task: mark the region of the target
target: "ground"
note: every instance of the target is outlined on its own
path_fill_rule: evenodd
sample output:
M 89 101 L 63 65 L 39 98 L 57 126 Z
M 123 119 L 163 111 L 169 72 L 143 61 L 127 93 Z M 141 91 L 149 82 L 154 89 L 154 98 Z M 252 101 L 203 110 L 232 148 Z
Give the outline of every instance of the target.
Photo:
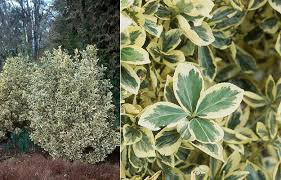
M 10 152 L 8 153 L 0 149 L 0 179 L 3 180 L 119 180 L 119 154 L 118 150 L 109 156 L 106 162 L 100 163 L 95 165 L 91 165 L 86 163 L 76 162 L 71 162 L 63 160 L 55 160 L 42 151 L 37 151 L 26 153 L 20 153 Z

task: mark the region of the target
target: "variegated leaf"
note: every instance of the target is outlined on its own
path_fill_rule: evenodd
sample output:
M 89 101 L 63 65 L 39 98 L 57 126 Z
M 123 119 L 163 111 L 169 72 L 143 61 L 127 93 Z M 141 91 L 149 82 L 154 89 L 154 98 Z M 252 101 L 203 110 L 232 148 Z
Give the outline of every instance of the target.
M 124 64 L 122 64 L 121 69 L 121 87 L 127 91 L 134 94 L 137 94 L 140 87 L 140 80 L 138 76 L 134 70 L 128 65 Z
M 275 45 L 275 50 L 279 53 L 277 54 L 281 55 L 281 32 L 279 32 Z M 280 2 L 281 4 L 281 1 Z
M 256 128 L 256 132 L 260 137 L 262 140 L 267 141 L 270 139 L 270 136 L 268 131 L 265 125 L 261 122 L 257 122 Z
M 277 91 L 276 87 L 275 82 L 272 76 L 270 75 L 267 79 L 265 89 L 266 96 L 271 100 L 274 101 L 276 97 Z
M 208 77 L 212 80 L 214 79 L 217 71 L 217 67 L 215 63 L 215 59 L 213 54 L 210 48 L 206 46 L 202 46 L 204 47 L 198 47 L 198 61 L 201 67 L 203 67 L 203 74 Z
M 278 19 L 275 18 L 275 17 L 272 17 L 268 18 L 262 21 L 262 23 L 260 25 L 261 29 L 265 32 L 271 34 L 275 34 L 278 30 L 279 28 Z M 266 0 L 265 1 L 266 3 Z
M 167 76 L 166 81 L 164 89 L 164 99 L 169 102 L 176 104 L 178 103 L 176 98 L 174 94 L 173 85 L 173 77 L 172 77 L 168 75 Z
M 266 4 L 267 0 L 250 0 L 250 1 L 248 5 L 248 10 L 255 10 L 261 7 Z
M 273 111 L 269 111 L 268 113 L 267 111 L 266 120 L 266 126 L 268 127 L 270 135 L 270 136 L 273 140 L 277 134 L 278 130 L 278 126 L 276 118 L 276 113 Z
M 130 145 L 135 143 L 141 140 L 142 136 L 142 132 L 137 129 L 134 127 L 127 124 L 126 123 L 123 127 L 123 136 L 125 145 Z
M 232 113 L 238 108 L 242 100 L 244 91 L 238 87 L 230 83 L 219 83 L 209 88 L 201 95 L 197 105 L 196 111 L 196 115 L 200 117 L 210 119 L 221 118 L 231 114 Z
M 273 180 L 280 180 L 281 178 L 281 161 L 278 163 L 277 163 L 274 169 L 273 176 Z
M 190 132 L 195 139 L 200 142 L 203 143 L 216 143 L 223 139 L 224 132 L 220 126 L 213 121 L 205 119 L 197 118 L 195 118 L 190 121 L 189 128 Z
M 162 25 L 158 25 L 157 23 L 157 19 L 153 16 L 149 15 L 145 15 L 147 16 L 144 16 L 144 24 L 143 26 L 146 31 L 150 34 L 157 37 L 161 37 L 160 36 L 163 30 L 163 26 Z
M 140 158 L 154 157 L 156 156 L 155 151 L 155 140 L 152 131 L 149 131 L 151 130 L 145 128 L 141 128 L 140 130 L 142 134 L 142 136 L 141 140 L 134 144 L 133 145 L 133 149 L 136 156 Z
M 224 162 L 223 155 L 223 148 L 221 144 L 220 143 L 212 144 L 201 143 L 197 141 L 195 141 L 191 143 L 192 145 L 209 155 L 214 158 Z
M 256 60 L 248 53 L 239 47 L 233 44 L 232 43 L 230 50 L 231 48 L 232 57 L 237 65 L 241 68 L 241 70 L 247 73 L 254 72 L 256 69 Z
M 182 108 L 183 108 L 188 112 L 191 114 L 195 110 L 197 102 L 203 89 L 204 89 L 204 82 L 202 76 L 200 72 L 195 66 L 190 63 L 182 63 L 177 66 L 177 67 L 174 74 L 173 81 L 173 88 L 175 96 Z
M 244 180 L 247 176 L 249 173 L 248 171 L 236 171 L 234 172 L 233 172 L 227 176 L 226 175 L 225 180 Z
M 121 62 L 129 64 L 133 64 L 138 65 L 146 64 L 150 63 L 149 55 L 148 52 L 141 48 L 137 46 L 131 45 L 127 46 L 122 47 L 121 52 Z
M 163 63 L 167 65 L 169 67 L 174 67 L 178 65 L 180 63 L 185 61 L 185 57 L 182 51 L 178 50 L 172 50 L 168 53 L 164 53 L 164 52 L 162 53 Z
M 265 98 L 255 93 L 249 91 L 245 91 L 244 94 L 243 101 L 250 106 L 250 107 L 255 108 L 261 107 L 266 105 L 266 103 L 267 103 Z
M 190 122 L 186 120 L 184 120 L 180 121 L 177 125 L 177 131 L 181 136 L 182 138 L 186 140 L 193 141 L 194 139 L 194 138 L 191 134 L 189 126 Z
M 155 137 L 155 146 L 157 151 L 161 154 L 165 156 L 169 156 L 175 153 L 179 148 L 181 144 L 181 140 L 180 135 L 177 131 L 171 128 L 163 128 Z
M 141 115 L 138 124 L 144 127 L 146 127 L 152 130 L 158 130 L 161 128 L 159 127 L 176 125 L 177 122 L 183 119 L 189 115 L 186 111 L 185 111 L 179 106 L 169 102 L 158 102 L 146 108 L 142 114 Z
M 247 179 L 260 180 L 266 180 L 267 178 L 264 172 L 256 165 L 248 161 L 247 160 L 244 170 L 249 172 L 248 176 L 247 174 Z
M 278 12 L 279 13 L 281 13 L 281 1 L 279 0 L 268 0 L 268 1 L 272 8 Z
M 164 33 L 163 37 L 160 38 L 160 44 L 162 44 L 162 51 L 165 52 L 169 53 L 169 51 L 173 50 L 178 46 L 181 41 L 180 37 L 181 35 L 180 30 L 178 29 L 172 29 Z
M 228 158 L 222 167 L 221 170 L 226 177 L 230 175 L 231 173 L 240 168 L 239 166 L 241 159 L 241 154 L 240 156 L 239 152 L 236 151 L 232 153 Z

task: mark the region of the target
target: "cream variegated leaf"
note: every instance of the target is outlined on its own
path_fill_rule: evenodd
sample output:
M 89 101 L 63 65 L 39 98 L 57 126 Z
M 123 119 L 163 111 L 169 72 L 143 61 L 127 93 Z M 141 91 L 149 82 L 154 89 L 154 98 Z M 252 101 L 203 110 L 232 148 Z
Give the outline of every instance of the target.
M 204 82 L 200 71 L 195 66 L 190 63 L 182 63 L 177 66 L 173 78 L 173 88 L 175 96 L 182 108 L 184 108 L 190 115 L 195 110 L 197 102 L 204 88 Z
M 200 117 L 210 119 L 221 118 L 231 114 L 232 113 L 238 108 L 242 100 L 244 91 L 240 88 L 230 83 L 219 83 L 209 88 L 201 95 L 196 108 L 196 115 Z
M 121 62 L 129 64 L 140 65 L 146 64 L 150 63 L 149 55 L 147 51 L 146 52 L 143 48 L 133 45 L 128 45 L 130 46 L 125 46 L 121 48 Z
M 245 91 L 244 94 L 243 101 L 251 107 L 254 108 L 262 107 L 266 105 L 266 103 L 267 103 L 265 98 L 253 92 L 247 91 Z
M 248 10 L 255 10 L 261 7 L 266 4 L 267 0 L 250 0 L 248 6 Z
M 140 158 L 153 157 L 155 157 L 156 156 L 155 151 L 155 140 L 152 131 L 146 128 L 141 128 L 140 130 L 142 134 L 142 136 L 141 140 L 134 144 L 133 145 L 133 149 L 136 156 Z
M 121 70 L 121 87 L 127 91 L 134 94 L 137 94 L 140 87 L 140 80 L 138 76 L 134 70 L 129 65 L 123 64 L 122 63 Z
M 185 119 L 181 121 L 177 124 L 177 132 L 181 135 L 182 139 L 191 141 L 195 140 L 194 136 L 191 135 L 193 134 L 191 134 L 189 126 L 190 122 L 186 119 Z
M 158 102 L 144 109 L 144 112 L 142 113 L 138 122 L 138 124 L 144 127 L 148 128 L 152 130 L 158 130 L 161 128 L 159 127 L 167 126 L 176 125 L 177 122 L 183 119 L 189 115 L 188 112 L 185 111 L 179 106 L 169 102 Z
M 199 118 L 195 118 L 191 120 L 189 126 L 189 130 L 192 136 L 198 141 L 202 143 L 216 143 L 222 140 L 224 135 L 224 132 L 222 128 L 217 124 L 214 121 L 206 119 Z
M 247 171 L 236 171 L 229 174 L 229 175 L 225 177 L 225 180 L 243 180 L 248 176 L 249 172 Z
M 267 129 L 265 125 L 261 122 L 257 122 L 256 128 L 256 132 L 260 137 L 262 140 L 267 141 L 270 139 L 269 131 Z
M 135 143 L 141 140 L 142 136 L 142 132 L 137 129 L 134 127 L 127 124 L 123 126 L 123 134 L 124 142 L 126 145 L 130 145 Z
M 281 161 L 279 162 L 278 162 L 274 168 L 273 175 L 273 180 L 277 180 L 281 179 Z
M 268 0 L 269 3 L 271 7 L 279 13 L 281 13 L 281 1 L 279 0 Z
M 236 170 L 240 168 L 239 166 L 241 159 L 241 155 L 238 153 L 240 152 L 234 151 L 228 158 L 224 164 L 223 165 L 221 169 L 221 170 L 227 178 L 227 176 L 228 176 Z
M 281 55 L 281 32 L 279 32 L 275 45 L 275 50 L 279 53 L 277 54 Z
M 165 156 L 169 156 L 177 152 L 181 144 L 181 140 L 180 135 L 174 128 L 163 128 L 155 137 L 155 146 L 157 151 L 161 154 Z
M 166 81 L 164 89 L 164 99 L 169 102 L 176 104 L 178 103 L 176 98 L 174 94 L 173 85 L 173 77 L 172 77 L 168 75 L 167 76 Z
M 223 148 L 221 144 L 219 143 L 213 144 L 209 144 L 201 143 L 197 141 L 195 141 L 191 143 L 192 145 L 209 155 L 214 158 L 224 162 L 223 153 Z
M 215 58 L 213 54 L 211 49 L 209 47 L 205 46 L 201 47 L 198 47 L 198 60 L 199 64 L 203 69 L 203 74 L 208 77 L 212 80 L 214 79 L 217 71 L 217 66 L 215 62 Z

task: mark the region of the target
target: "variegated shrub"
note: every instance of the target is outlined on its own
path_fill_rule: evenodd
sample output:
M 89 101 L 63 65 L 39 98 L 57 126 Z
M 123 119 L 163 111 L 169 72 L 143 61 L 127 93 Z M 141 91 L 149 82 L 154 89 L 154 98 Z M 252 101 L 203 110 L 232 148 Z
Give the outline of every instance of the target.
M 144 179 L 148 180 L 165 179 L 187 179 L 240 180 L 244 179 L 271 180 L 281 180 L 281 102 L 281 37 L 280 33 L 281 7 L 281 1 L 265 0 L 121 0 L 121 70 L 122 114 L 121 175 L 123 179 Z

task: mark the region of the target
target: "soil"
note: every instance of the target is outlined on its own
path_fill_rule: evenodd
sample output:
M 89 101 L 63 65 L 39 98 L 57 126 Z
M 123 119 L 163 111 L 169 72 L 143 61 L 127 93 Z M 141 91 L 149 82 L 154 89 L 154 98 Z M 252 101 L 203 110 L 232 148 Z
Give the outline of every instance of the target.
M 37 150 L 22 154 L 14 151 L 4 151 L 0 146 L 0 180 L 120 180 L 119 167 L 119 160 L 120 156 L 118 148 L 109 156 L 105 162 L 99 163 L 94 165 L 80 162 L 72 162 L 64 160 L 59 159 L 53 160 L 46 152 Z

